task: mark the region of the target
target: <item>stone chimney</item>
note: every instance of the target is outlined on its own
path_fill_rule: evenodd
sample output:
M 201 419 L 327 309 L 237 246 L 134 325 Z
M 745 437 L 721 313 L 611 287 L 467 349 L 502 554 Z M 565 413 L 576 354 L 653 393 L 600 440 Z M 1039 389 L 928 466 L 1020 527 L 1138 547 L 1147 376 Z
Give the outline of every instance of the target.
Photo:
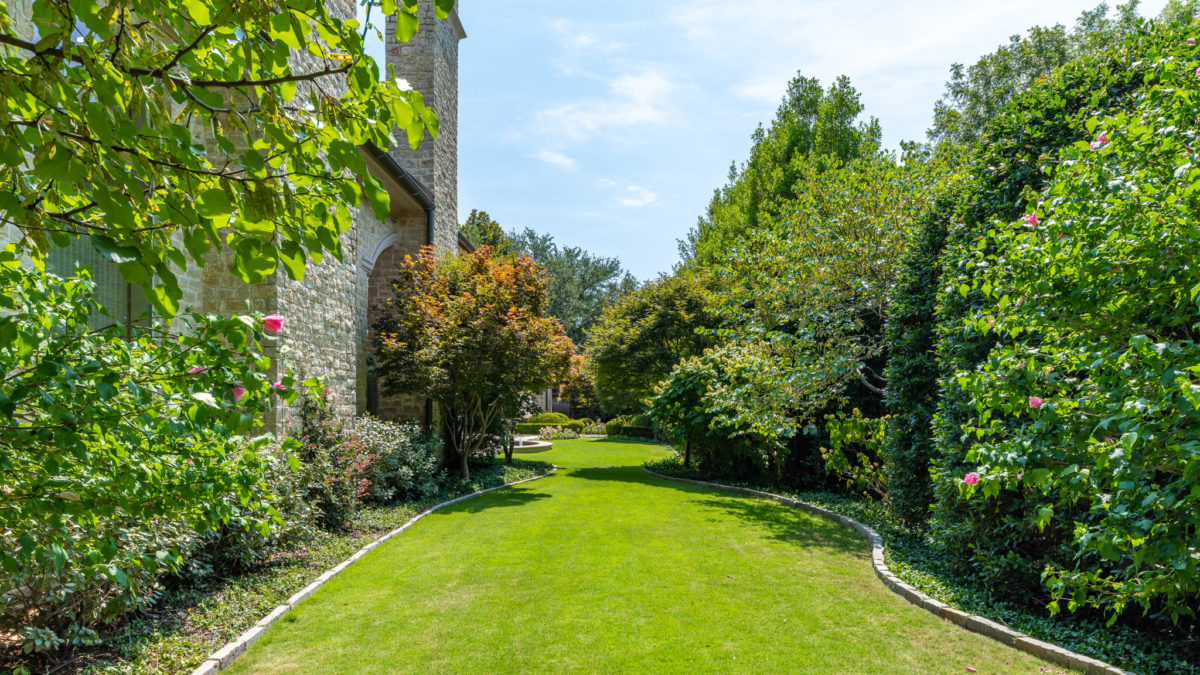
M 391 151 L 396 161 L 433 193 L 435 205 L 434 245 L 441 250 L 457 250 L 458 223 L 457 215 L 457 140 L 458 84 L 458 44 L 466 35 L 456 9 L 443 22 L 436 19 L 433 0 L 420 0 L 419 20 L 420 29 L 412 39 L 403 43 L 395 39 L 396 19 L 390 16 L 386 25 L 385 50 L 387 63 L 394 67 L 396 76 L 406 79 L 414 89 L 422 93 L 426 104 L 436 112 L 439 118 L 439 132 L 436 140 L 426 134 L 425 140 L 415 152 L 409 148 L 404 134 L 397 134 L 398 144 Z

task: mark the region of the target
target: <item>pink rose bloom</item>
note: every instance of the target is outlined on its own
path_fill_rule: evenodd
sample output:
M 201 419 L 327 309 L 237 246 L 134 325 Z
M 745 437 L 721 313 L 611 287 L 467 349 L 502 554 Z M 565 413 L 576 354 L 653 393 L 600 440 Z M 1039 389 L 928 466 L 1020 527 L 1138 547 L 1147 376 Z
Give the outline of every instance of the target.
M 245 395 L 246 389 L 241 386 L 236 386 L 232 388 L 232 392 L 234 397 L 235 403 L 239 403 Z
M 1028 400 L 1029 407 L 1035 409 L 1040 408 L 1044 403 L 1044 399 L 1036 396 L 1030 396 Z
M 276 390 L 282 391 L 286 391 L 287 387 L 280 382 L 275 383 L 270 386 Z
M 187 371 L 188 375 L 193 375 L 200 374 L 206 372 L 206 368 L 199 366 L 194 366 Z
M 277 333 L 281 331 L 285 320 L 281 315 L 273 314 L 268 316 L 264 317 L 263 321 L 264 329 L 273 333 Z
M 1025 221 L 1030 225 L 1035 227 L 1039 225 L 1039 220 L 1036 214 L 1030 214 L 1025 217 Z
M 974 485 L 978 483 L 980 479 L 979 475 L 974 472 L 970 472 L 965 475 L 963 479 L 966 484 L 970 485 Z
M 1098 150 L 1102 148 L 1109 143 L 1109 140 L 1105 134 L 1102 134 L 1090 143 L 1090 149 L 1094 151 Z

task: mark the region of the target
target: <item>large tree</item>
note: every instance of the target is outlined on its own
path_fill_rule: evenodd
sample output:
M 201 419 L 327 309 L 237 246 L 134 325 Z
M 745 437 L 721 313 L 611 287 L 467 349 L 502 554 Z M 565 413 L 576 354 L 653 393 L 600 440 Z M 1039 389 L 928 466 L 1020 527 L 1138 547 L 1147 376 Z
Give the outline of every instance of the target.
M 1142 23 L 1138 13 L 1140 0 L 1131 0 L 1116 7 L 1115 14 L 1106 2 L 1080 14 L 1072 30 L 1060 24 L 1049 27 L 1034 26 L 1024 36 L 1012 35 L 1008 42 L 969 66 L 958 63 L 952 65 L 944 97 L 935 103 L 933 126 L 926 133 L 932 143 L 954 142 L 967 144 L 980 142 L 987 125 L 1018 93 L 1030 87 L 1059 67 L 1084 55 L 1101 52 L 1120 42 L 1121 38 L 1137 30 Z M 1200 13 L 1200 4 L 1193 0 L 1171 0 L 1160 13 L 1159 20 L 1164 22 L 1188 23 Z
M 637 280 L 624 269 L 617 258 L 596 256 L 579 247 L 559 246 L 550 234 L 540 234 L 529 228 L 507 232 L 485 211 L 473 210 L 460 230 L 475 246 L 491 246 L 497 255 L 528 255 L 548 273 L 549 279 L 547 313 L 562 323 L 574 343 L 583 344 L 591 327 L 607 305 L 637 287 Z
M 858 121 L 864 109 L 857 91 L 844 75 L 823 91 L 818 79 L 798 75 L 793 79 L 771 125 L 755 130 L 750 157 L 740 166 L 731 166 L 727 185 L 715 192 L 706 212 L 695 227 L 680 244 L 680 251 L 686 263 L 708 264 L 720 260 L 727 249 L 741 239 L 747 230 L 753 230 L 777 216 L 795 196 L 795 186 L 809 167 L 826 163 L 835 165 L 875 152 L 880 145 L 881 129 L 875 118 Z
M 380 338 L 380 370 L 387 393 L 415 393 L 432 399 L 438 407 L 451 459 L 458 462 L 463 479 L 469 478 L 468 459 L 487 444 L 497 419 L 511 412 L 524 393 L 540 390 L 559 382 L 568 368 L 574 348 L 558 322 L 545 316 L 547 286 L 543 273 L 530 258 L 498 259 L 487 246 L 463 257 L 440 256 L 428 246 L 415 258 L 407 257 L 400 268 L 393 302 L 387 305 L 374 327 Z
M 101 253 L 118 264 L 127 281 L 140 284 L 160 314 L 175 315 L 181 293 L 175 272 L 199 261 L 211 247 L 231 247 L 233 271 L 246 282 L 257 282 L 281 268 L 298 280 L 308 262 L 341 253 L 340 240 L 365 197 L 379 214 L 387 212 L 387 192 L 369 173 L 359 146 L 391 147 L 396 128 L 414 145 L 437 130 L 437 118 L 421 99 L 364 53 L 364 39 L 381 15 L 395 15 L 399 39 L 408 40 L 417 30 L 418 0 L 360 0 L 367 20 L 335 15 L 323 0 L 111 0 L 103 3 L 68 0 L 41 0 L 32 3 L 33 27 L 15 24 L 11 7 L 0 8 L 0 108 L 0 223 L 17 227 L 23 252 L 37 257 L 85 233 Z M 436 0 L 437 13 L 444 18 L 454 0 Z
M 585 349 L 590 365 L 600 406 L 608 413 L 615 414 L 640 411 L 659 383 L 666 378 L 680 360 L 699 355 L 715 341 L 706 331 L 718 327 L 718 319 L 707 304 L 711 284 L 690 273 L 660 278 L 625 296 L 606 309 L 589 336 Z

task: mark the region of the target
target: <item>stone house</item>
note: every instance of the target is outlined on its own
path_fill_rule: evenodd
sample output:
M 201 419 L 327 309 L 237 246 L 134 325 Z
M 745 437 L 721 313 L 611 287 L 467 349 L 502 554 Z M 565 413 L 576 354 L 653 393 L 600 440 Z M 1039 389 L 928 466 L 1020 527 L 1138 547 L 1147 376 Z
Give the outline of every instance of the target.
M 385 60 L 420 93 L 440 117 L 438 138 L 427 138 L 415 152 L 403 143 L 385 152 L 374 146 L 361 148 L 370 169 L 390 193 L 391 212 L 381 220 L 368 205 L 358 210 L 353 227 L 342 236 L 343 261 L 327 255 L 319 265 L 310 265 L 302 282 L 294 282 L 281 271 L 259 284 L 248 285 L 231 275 L 229 249 L 209 255 L 203 268 L 193 264 L 179 277 L 184 294 L 180 307 L 203 313 L 230 314 L 248 310 L 282 314 L 287 320 L 282 336 L 288 359 L 300 378 L 321 377 L 340 413 L 351 414 L 370 412 L 385 418 L 431 420 L 430 405 L 413 397 L 381 397 L 372 369 L 370 325 L 379 306 L 388 296 L 399 261 L 427 244 L 446 252 L 472 249 L 457 229 L 457 124 L 459 43 L 466 35 L 456 10 L 444 21 L 435 20 L 432 0 L 420 0 L 420 32 L 405 44 L 396 41 L 394 16 L 386 22 Z M 101 302 L 116 316 L 138 317 L 149 309 L 138 287 L 126 284 L 113 264 L 101 259 L 88 242 L 80 241 L 52 253 L 48 266 L 53 272 L 68 273 L 78 264 L 91 266 Z M 32 36 L 28 1 L 17 0 L 10 10 Z M 331 10 L 351 18 L 357 5 L 353 0 L 330 0 Z M 266 424 L 272 431 L 288 426 L 292 411 L 282 410 Z M 0 241 L 18 234 L 10 230 L 0 233 Z

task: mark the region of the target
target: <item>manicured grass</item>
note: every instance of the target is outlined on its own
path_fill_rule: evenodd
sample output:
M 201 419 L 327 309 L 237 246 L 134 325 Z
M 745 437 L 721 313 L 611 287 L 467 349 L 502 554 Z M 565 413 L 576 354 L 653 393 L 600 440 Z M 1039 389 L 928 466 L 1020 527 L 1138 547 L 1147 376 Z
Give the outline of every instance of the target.
M 66 661 L 31 667 L 32 673 L 53 672 L 57 675 L 88 674 L 148 674 L 189 673 L 213 652 L 249 628 L 287 598 L 373 540 L 400 526 L 427 506 L 479 490 L 544 474 L 550 469 L 549 463 L 519 459 L 513 465 L 475 466 L 469 484 L 455 479 L 444 479 L 439 494 L 423 502 L 369 508 L 354 514 L 347 532 L 321 532 L 298 549 L 280 554 L 259 568 L 225 579 L 214 579 L 205 587 L 176 587 L 167 591 L 155 606 L 101 632 L 103 644 L 81 652 Z M 0 653 L 0 675 L 21 664 L 21 655 Z
M 866 541 L 840 525 L 777 504 L 652 478 L 639 465 L 669 452 L 659 445 L 563 440 L 537 458 L 563 467 L 556 475 L 468 501 L 437 512 L 346 570 L 276 625 L 231 668 L 233 673 L 513 672 L 571 670 L 606 672 L 716 671 L 834 673 L 963 673 L 970 666 L 982 673 L 1062 672 L 1043 662 L 945 622 L 893 595 L 872 575 Z

